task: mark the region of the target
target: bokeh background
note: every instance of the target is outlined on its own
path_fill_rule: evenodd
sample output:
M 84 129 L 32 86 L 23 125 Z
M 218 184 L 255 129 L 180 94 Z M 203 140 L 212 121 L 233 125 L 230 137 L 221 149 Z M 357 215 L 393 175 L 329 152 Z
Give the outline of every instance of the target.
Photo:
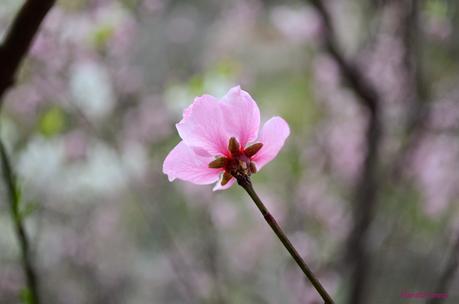
M 253 178 L 255 188 L 337 303 L 347 303 L 354 283 L 350 265 L 357 262 L 349 245 L 363 205 L 358 203 L 361 191 L 369 191 L 372 209 L 367 233 L 363 235 L 368 263 L 364 303 L 420 303 L 425 301 L 402 299 L 401 292 L 433 292 L 453 251 L 452 247 L 459 232 L 459 93 L 458 89 L 459 29 L 459 3 L 454 0 L 392 1 L 336 0 L 326 1 L 340 54 L 351 61 L 379 95 L 379 133 L 370 184 L 365 181 L 369 143 L 367 135 L 372 117 L 327 46 L 329 32 L 316 8 L 307 1 L 215 0 L 60 0 L 48 15 L 19 74 L 19 81 L 5 98 L 0 130 L 19 178 L 21 196 L 44 303 L 82 304 L 119 303 L 237 303 L 320 303 L 318 297 L 242 189 L 236 186 L 227 191 L 212 192 L 212 186 L 198 186 L 178 181 L 170 184 L 162 171 L 162 161 L 179 139 L 174 124 L 181 119 L 182 111 L 196 96 L 207 93 L 220 97 L 238 83 L 258 101 L 263 120 L 278 114 L 289 122 L 292 132 L 279 156 Z M 3 185 L 0 208 L 0 303 L 19 303 L 18 296 L 25 285 Z M 3 0 L 0 5 L 0 37 L 4 34 L 23 1 Z M 459 277 L 449 279 L 449 303 L 459 303 Z

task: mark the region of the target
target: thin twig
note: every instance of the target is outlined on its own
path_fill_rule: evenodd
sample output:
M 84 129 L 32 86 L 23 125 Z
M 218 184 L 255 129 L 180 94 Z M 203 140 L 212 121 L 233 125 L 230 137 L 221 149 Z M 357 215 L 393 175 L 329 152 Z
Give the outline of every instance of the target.
M 10 206 L 11 217 L 14 224 L 15 231 L 17 236 L 22 256 L 22 260 L 23 270 L 26 278 L 28 289 L 28 293 L 33 304 L 39 304 L 40 302 L 38 287 L 38 282 L 36 272 L 31 258 L 29 241 L 27 233 L 25 229 L 22 216 L 19 209 L 20 199 L 19 193 L 14 173 L 12 172 L 12 168 L 5 148 L 3 143 L 0 139 L 0 153 L 3 176 L 7 189 L 8 195 L 8 199 Z
M 20 65 L 27 53 L 38 30 L 40 25 L 51 8 L 54 4 L 56 0 L 28 0 L 22 6 L 6 34 L 4 41 L 0 47 L 0 111 L 5 92 L 14 84 L 16 75 Z M 15 177 L 9 158 L 2 141 L 0 139 L 0 153 L 3 175 L 9 198 L 11 217 L 14 225 L 22 256 L 22 266 L 26 280 L 28 289 L 28 297 L 32 304 L 39 304 L 40 300 L 38 284 L 38 279 L 31 255 L 30 250 L 29 240 L 19 208 L 20 199 Z
M 307 265 L 294 246 L 290 241 L 285 233 L 263 203 L 253 188 L 250 178 L 247 176 L 238 176 L 237 179 L 239 185 L 246 190 L 246 191 L 252 199 L 260 211 L 267 222 L 278 237 L 284 246 L 288 251 L 306 276 L 323 299 L 326 304 L 333 304 L 334 302 L 330 296 L 313 273 Z
M 360 71 L 356 65 L 345 57 L 339 47 L 330 14 L 323 0 L 308 0 L 314 6 L 322 20 L 324 35 L 324 48 L 336 62 L 344 79 L 357 96 L 360 103 L 367 110 L 369 117 L 366 133 L 366 153 L 364 161 L 356 188 L 354 210 L 354 224 L 349 235 L 346 258 L 351 268 L 351 291 L 348 303 L 355 304 L 366 303 L 366 293 L 368 289 L 371 260 L 367 247 L 369 229 L 377 207 L 378 183 L 377 171 L 379 162 L 379 151 L 382 135 L 382 123 L 380 111 L 381 97 L 373 84 Z

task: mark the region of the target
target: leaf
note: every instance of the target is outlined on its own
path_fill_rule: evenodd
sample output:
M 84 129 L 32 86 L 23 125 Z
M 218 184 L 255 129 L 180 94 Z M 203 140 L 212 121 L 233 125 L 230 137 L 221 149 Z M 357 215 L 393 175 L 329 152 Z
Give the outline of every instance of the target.
M 33 301 L 31 293 L 29 289 L 27 288 L 22 288 L 19 295 L 21 303 L 26 304 L 33 304 Z
M 39 206 L 38 204 L 33 202 L 28 202 L 30 203 L 24 204 L 24 205 L 20 211 L 19 214 L 22 220 L 31 215 L 37 210 Z
M 105 47 L 110 39 L 113 37 L 114 31 L 114 30 L 113 26 L 109 25 L 101 25 L 103 26 L 99 26 L 93 34 L 93 42 L 96 47 L 96 48 L 101 49 Z
M 66 119 L 64 114 L 62 110 L 58 107 L 52 107 L 43 114 L 40 120 L 39 124 L 39 128 L 42 134 L 48 137 L 54 136 L 62 132 L 65 126 Z

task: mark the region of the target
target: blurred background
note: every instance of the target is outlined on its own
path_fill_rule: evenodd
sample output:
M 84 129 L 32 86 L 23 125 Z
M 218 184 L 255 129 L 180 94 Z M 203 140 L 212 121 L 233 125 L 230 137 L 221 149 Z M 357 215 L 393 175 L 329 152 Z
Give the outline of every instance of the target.
M 19 82 L 5 97 L 0 131 L 19 179 L 22 201 L 44 303 L 78 304 L 83 303 L 241 303 L 322 303 L 243 190 L 236 186 L 226 191 L 212 192 L 212 186 L 198 186 L 178 181 L 170 184 L 162 171 L 162 161 L 179 139 L 174 126 L 194 97 L 206 93 L 220 97 L 238 83 L 258 101 L 263 121 L 278 114 L 289 122 L 292 133 L 277 158 L 252 178 L 255 188 L 337 303 L 420 303 L 425 301 L 402 299 L 401 292 L 434 292 L 450 259 L 459 230 L 459 92 L 458 88 L 459 30 L 459 3 L 454 0 L 393 1 L 329 0 L 323 12 L 316 1 L 206 0 L 60 0 L 48 15 L 19 74 Z M 24 284 L 17 245 L 2 184 L 0 211 L 0 303 L 17 303 Z M 3 0 L 0 6 L 0 38 L 4 35 L 23 1 Z M 451 275 L 447 282 L 449 299 L 441 303 L 459 303 L 459 278 Z M 339 63 L 339 57 L 346 59 L 350 65 Z

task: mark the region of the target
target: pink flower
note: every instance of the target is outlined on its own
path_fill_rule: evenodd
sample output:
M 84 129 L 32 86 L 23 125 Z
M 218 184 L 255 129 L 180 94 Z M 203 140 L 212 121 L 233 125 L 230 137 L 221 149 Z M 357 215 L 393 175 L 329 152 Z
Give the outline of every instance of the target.
M 197 184 L 209 184 L 219 181 L 215 186 L 213 191 L 227 189 L 233 185 L 238 174 L 244 174 L 249 175 L 259 170 L 276 156 L 283 145 L 290 132 L 288 124 L 282 118 L 277 116 L 273 117 L 264 124 L 259 137 L 260 114 L 257 104 L 248 93 L 242 90 L 238 86 L 231 89 L 221 100 L 209 95 L 204 95 L 196 98 L 193 103 L 183 112 L 183 118 L 176 126 L 182 140 L 167 156 L 163 165 L 163 172 L 168 175 L 169 181 L 179 179 Z

